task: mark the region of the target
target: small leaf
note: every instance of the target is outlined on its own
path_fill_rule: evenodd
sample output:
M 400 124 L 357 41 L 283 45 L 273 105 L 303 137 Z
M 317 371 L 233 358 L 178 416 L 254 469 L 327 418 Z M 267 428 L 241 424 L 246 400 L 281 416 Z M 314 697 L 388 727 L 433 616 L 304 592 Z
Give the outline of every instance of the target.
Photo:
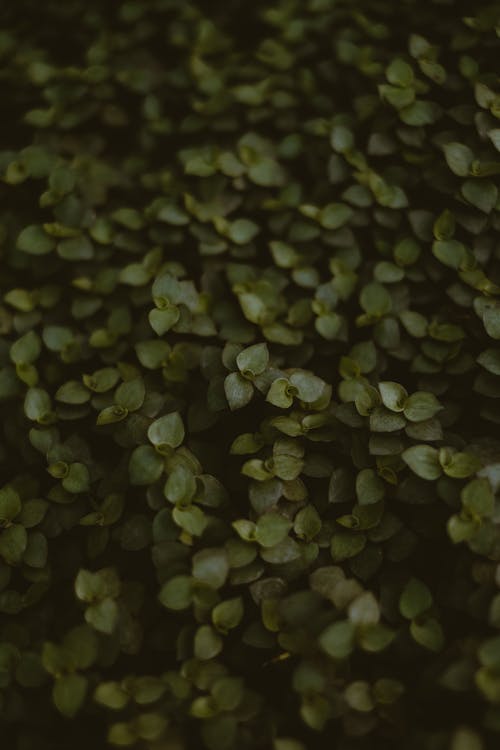
M 69 718 L 73 718 L 78 712 L 82 706 L 85 700 L 88 685 L 87 678 L 77 673 L 60 676 L 54 684 L 52 695 L 54 703 L 60 713 Z
M 191 605 L 193 594 L 193 581 L 191 577 L 184 575 L 180 575 L 172 578 L 162 585 L 159 595 L 159 601 L 165 607 L 174 611 L 186 609 Z
M 258 519 L 255 530 L 255 539 L 262 547 L 273 547 L 282 541 L 287 535 L 293 524 L 286 518 L 278 513 L 271 512 L 265 514 Z
M 261 344 L 256 344 L 241 351 L 236 358 L 236 363 L 239 370 L 244 376 L 252 378 L 263 373 L 268 366 L 269 358 L 269 351 L 266 343 Z
M 399 600 L 399 610 L 404 617 L 411 620 L 420 615 L 431 607 L 433 601 L 432 596 L 427 586 L 421 580 L 412 577 L 406 584 Z
M 224 601 L 216 605 L 212 612 L 212 621 L 216 629 L 220 632 L 224 634 L 238 626 L 243 618 L 244 610 L 242 597 L 236 597 Z
M 332 624 L 325 629 L 321 634 L 319 638 L 319 643 L 322 649 L 330 656 L 335 659 L 345 659 L 350 655 L 354 647 L 355 630 L 353 624 L 348 621 L 340 621 Z
M 439 462 L 437 449 L 422 444 L 409 448 L 402 454 L 402 458 L 405 462 L 417 476 L 430 481 L 438 479 L 441 476 L 442 470 Z
M 457 142 L 450 142 L 452 143 L 445 144 L 443 148 L 446 161 L 452 172 L 458 176 L 467 176 L 470 172 L 471 167 L 474 160 L 474 153 L 466 146 Z
M 405 388 L 399 384 L 394 382 L 387 381 L 379 383 L 379 389 L 383 405 L 390 410 L 396 412 L 401 412 L 404 410 L 406 402 L 408 398 L 408 394 Z
M 253 396 L 253 385 L 239 373 L 234 372 L 229 374 L 224 381 L 224 389 L 227 400 L 232 411 L 242 408 L 250 402 Z
M 148 439 L 156 446 L 166 445 L 174 449 L 179 447 L 183 442 L 185 435 L 185 430 L 181 415 L 177 412 L 172 412 L 154 421 L 150 426 L 148 430 Z
M 360 505 L 369 505 L 377 503 L 382 500 L 385 494 L 385 486 L 383 481 L 377 475 L 373 469 L 366 468 L 360 471 L 357 476 L 356 481 L 356 494 Z
M 404 407 L 404 416 L 409 420 L 413 422 L 420 422 L 431 418 L 443 408 L 433 393 L 422 392 L 418 391 L 411 395 L 407 400 Z
M 217 548 L 208 548 L 196 553 L 193 557 L 193 576 L 195 579 L 205 583 L 215 589 L 217 589 L 223 586 L 229 572 L 229 567 L 226 550 Z
M 35 225 L 31 225 L 24 228 L 19 235 L 17 239 L 17 245 L 18 249 L 26 253 L 39 256 L 48 254 L 55 248 L 55 241 L 47 235 L 41 226 Z

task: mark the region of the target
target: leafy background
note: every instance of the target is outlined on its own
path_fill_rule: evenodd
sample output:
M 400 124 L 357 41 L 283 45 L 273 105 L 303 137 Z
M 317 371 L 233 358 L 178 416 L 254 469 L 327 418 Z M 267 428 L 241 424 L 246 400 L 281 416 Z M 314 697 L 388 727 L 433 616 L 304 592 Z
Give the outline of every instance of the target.
M 486 750 L 497 746 L 500 729 L 500 440 L 500 327 L 498 3 L 322 0 L 226 3 L 168 0 L 3 4 L 0 48 L 3 101 L 0 200 L 0 725 L 5 743 L 16 750 L 126 746 L 156 750 L 391 750 Z

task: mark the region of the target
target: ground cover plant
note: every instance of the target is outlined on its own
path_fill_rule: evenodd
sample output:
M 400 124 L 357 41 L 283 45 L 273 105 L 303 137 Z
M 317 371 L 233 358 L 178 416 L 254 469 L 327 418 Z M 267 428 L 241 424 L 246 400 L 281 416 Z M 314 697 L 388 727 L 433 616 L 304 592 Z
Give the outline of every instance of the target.
M 0 740 L 14 750 L 119 747 L 157 750 L 488 750 L 500 744 L 500 201 L 499 4 L 440 0 L 253 0 L 6 1 L 1 7 L 0 281 Z

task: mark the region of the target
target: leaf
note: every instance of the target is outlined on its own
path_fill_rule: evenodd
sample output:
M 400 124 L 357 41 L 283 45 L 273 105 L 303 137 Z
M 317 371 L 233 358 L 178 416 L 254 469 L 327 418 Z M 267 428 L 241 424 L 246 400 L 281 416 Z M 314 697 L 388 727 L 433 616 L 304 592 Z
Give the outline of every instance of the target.
M 493 182 L 486 180 L 477 181 L 475 180 L 467 180 L 462 186 L 461 190 L 462 194 L 467 201 L 481 211 L 488 214 L 495 208 L 498 198 L 498 189 Z
M 494 496 L 488 479 L 474 479 L 467 484 L 461 491 L 461 499 L 463 507 L 468 509 L 472 513 L 480 517 L 487 517 L 493 514 L 495 505 Z
M 481 467 L 481 463 L 477 457 L 463 452 L 457 452 L 452 455 L 451 458 L 442 464 L 443 470 L 445 474 L 451 477 L 459 479 L 466 478 L 476 473 Z
M 289 519 L 277 513 L 272 512 L 265 514 L 258 519 L 255 529 L 255 539 L 262 547 L 273 547 L 282 541 L 287 535 L 293 524 L 289 520 Z
M 240 218 L 231 223 L 228 229 L 229 238 L 238 245 L 242 245 L 251 241 L 260 231 L 258 226 L 252 221 L 244 218 Z
M 21 231 L 17 239 L 17 248 L 22 251 L 28 254 L 38 256 L 45 255 L 51 252 L 55 246 L 54 240 L 46 234 L 41 226 L 37 225 L 29 225 Z
M 441 651 L 445 643 L 443 631 L 439 622 L 434 618 L 429 618 L 421 622 L 415 620 L 410 623 L 410 631 L 413 638 L 418 644 L 431 651 L 437 652 Z
M 20 563 L 27 547 L 28 539 L 26 531 L 20 524 L 12 524 L 0 532 L 0 555 L 8 565 L 15 565 Z
M 191 605 L 193 594 L 193 581 L 191 577 L 184 575 L 180 575 L 172 578 L 162 585 L 159 595 L 159 602 L 165 607 L 174 611 L 186 609 Z
M 168 303 L 161 309 L 154 309 L 149 312 L 149 322 L 152 328 L 158 336 L 162 336 L 164 334 L 176 325 L 180 318 L 180 312 L 177 306 Z
M 354 647 L 355 630 L 353 624 L 348 621 L 340 621 L 332 624 L 325 629 L 321 634 L 319 638 L 319 644 L 323 651 L 333 658 L 339 660 L 347 658 L 351 653 Z
M 16 364 L 31 364 L 37 360 L 41 352 L 41 341 L 39 336 L 34 331 L 30 331 L 13 343 L 10 349 L 10 359 Z
M 340 203 L 331 203 L 324 207 L 320 212 L 318 218 L 322 227 L 328 230 L 333 230 L 338 229 L 347 223 L 353 215 L 353 209 L 346 204 Z
M 72 718 L 76 715 L 83 705 L 86 696 L 88 685 L 87 677 L 76 673 L 65 675 L 60 677 L 55 681 L 52 693 L 54 703 L 59 712 L 68 718 Z
M 497 306 L 489 305 L 485 307 L 483 314 L 483 321 L 486 331 L 490 337 L 496 340 L 500 340 L 500 305 Z
M 406 62 L 399 58 L 392 60 L 386 70 L 386 77 L 390 84 L 405 87 L 409 86 L 413 83 L 414 75 L 412 67 Z
M 114 710 L 119 710 L 125 707 L 130 700 L 130 695 L 122 687 L 119 683 L 110 681 L 100 683 L 94 691 L 94 700 L 100 704 Z
M 135 378 L 121 384 L 117 389 L 115 395 L 115 403 L 120 407 L 130 412 L 138 410 L 143 404 L 146 392 L 144 382 L 142 378 Z
M 148 437 L 152 444 L 156 446 L 166 445 L 174 449 L 179 447 L 184 440 L 185 434 L 184 426 L 181 415 L 177 412 L 172 412 L 152 422 L 148 430 Z
M 229 572 L 229 567 L 226 550 L 218 548 L 207 548 L 196 553 L 193 557 L 192 561 L 193 565 L 192 570 L 193 577 L 197 580 L 210 586 L 215 589 L 217 589 L 223 586 Z
M 244 615 L 243 597 L 236 597 L 219 603 L 214 608 L 211 615 L 213 624 L 220 633 L 225 634 L 239 625 Z
M 385 487 L 383 482 L 372 469 L 367 468 L 360 471 L 356 478 L 356 493 L 359 505 L 371 505 L 379 502 L 385 495 Z
M 326 384 L 323 380 L 312 373 L 307 371 L 295 371 L 289 376 L 290 383 L 296 391 L 298 398 L 308 404 L 312 404 L 319 400 L 323 395 L 326 388 Z
M 267 368 L 269 360 L 269 351 L 266 343 L 256 344 L 241 351 L 236 358 L 236 363 L 241 374 L 246 377 L 253 378 L 263 373 Z
M 202 536 L 208 524 L 208 520 L 202 510 L 194 505 L 187 508 L 174 508 L 172 512 L 172 517 L 175 523 L 190 535 L 198 537 Z
M 405 388 L 399 384 L 394 382 L 387 381 L 379 383 L 379 389 L 382 402 L 389 410 L 396 412 L 402 412 L 404 409 L 408 398 L 408 394 Z
M 407 400 L 404 407 L 404 416 L 412 422 L 421 422 L 431 418 L 443 408 L 435 396 L 431 393 L 423 392 L 419 391 L 412 394 Z
M 399 600 L 399 609 L 401 614 L 406 618 L 412 620 L 420 615 L 430 608 L 433 601 L 432 596 L 428 588 L 423 582 L 416 578 L 411 578 L 405 585 Z
M 22 504 L 18 493 L 12 488 L 7 486 L 0 489 L 0 521 L 11 521 L 21 512 Z
M 224 390 L 229 406 L 232 411 L 243 408 L 245 406 L 251 401 L 254 392 L 252 384 L 239 373 L 231 373 L 224 379 Z
M 222 649 L 222 640 L 213 627 L 209 625 L 201 625 L 195 633 L 194 642 L 194 653 L 196 658 L 202 660 L 208 660 L 212 659 L 218 655 Z
M 447 163 L 452 172 L 458 176 L 463 177 L 469 175 L 474 157 L 473 152 L 466 146 L 457 142 L 450 142 L 443 146 L 444 155 Z
M 109 635 L 113 633 L 117 625 L 119 616 L 118 604 L 111 598 L 107 597 L 101 601 L 88 607 L 85 613 L 85 621 L 96 630 L 105 634 Z
M 438 479 L 442 472 L 438 457 L 438 450 L 426 445 L 416 445 L 403 452 L 402 457 L 403 460 L 417 476 L 430 481 Z
M 27 417 L 31 420 L 40 423 L 44 423 L 49 419 L 51 412 L 51 402 L 49 394 L 43 389 L 33 387 L 28 389 L 24 402 L 24 410 Z
M 129 475 L 132 485 L 148 485 L 152 484 L 160 478 L 163 472 L 164 466 L 164 459 L 151 446 L 141 445 L 134 449 L 131 455 L 129 463 Z

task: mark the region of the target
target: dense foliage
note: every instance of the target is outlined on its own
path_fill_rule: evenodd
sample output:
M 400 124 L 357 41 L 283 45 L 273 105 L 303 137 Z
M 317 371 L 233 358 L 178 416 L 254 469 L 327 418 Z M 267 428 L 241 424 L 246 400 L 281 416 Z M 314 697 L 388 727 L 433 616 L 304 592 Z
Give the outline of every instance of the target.
M 185 0 L 6 0 L 1 9 L 2 150 L 0 154 L 0 730 L 2 746 L 20 750 L 129 746 L 150 750 L 485 750 L 500 744 L 500 439 L 500 201 L 499 4 L 486 2 L 355 0 Z

